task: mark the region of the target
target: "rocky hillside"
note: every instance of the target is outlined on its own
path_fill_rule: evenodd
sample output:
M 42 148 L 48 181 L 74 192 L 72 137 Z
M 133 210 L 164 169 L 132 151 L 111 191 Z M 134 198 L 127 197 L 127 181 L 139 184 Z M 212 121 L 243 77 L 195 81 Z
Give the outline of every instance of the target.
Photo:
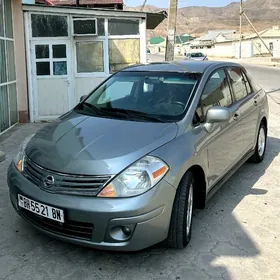
M 178 9 L 177 23 L 177 34 L 189 33 L 189 34 L 198 36 L 207 31 L 213 29 L 234 29 L 239 30 L 239 3 L 232 3 L 224 7 L 217 8 L 192 6 Z M 244 9 L 252 22 L 259 31 L 273 26 L 274 25 L 280 25 L 280 0 L 247 0 L 244 4 Z M 166 36 L 167 32 L 167 19 L 156 29 L 148 32 L 148 37 L 155 36 Z M 146 6 L 144 11 L 155 12 L 163 10 L 153 6 Z M 243 20 L 244 28 L 244 32 L 251 32 L 251 29 L 246 20 Z M 124 7 L 128 10 L 139 10 L 141 7 Z

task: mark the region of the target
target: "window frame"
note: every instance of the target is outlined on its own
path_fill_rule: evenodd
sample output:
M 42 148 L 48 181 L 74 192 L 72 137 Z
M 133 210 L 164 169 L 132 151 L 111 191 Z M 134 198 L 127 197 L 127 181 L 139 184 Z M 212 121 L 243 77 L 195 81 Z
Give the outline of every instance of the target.
M 269 47 L 270 51 L 272 51 L 273 53 L 274 49 L 274 42 L 270 41 L 269 43 Z
M 121 70 L 114 71 L 116 72 L 112 71 L 111 72 L 110 61 L 110 41 L 113 40 L 139 40 L 139 63 L 137 64 L 141 63 L 141 39 L 139 38 L 123 37 L 119 38 L 115 38 L 116 37 L 120 37 L 118 36 L 114 36 L 114 38 L 109 37 L 108 38 L 108 60 L 109 74 L 115 73 Z M 136 64 L 138 63 L 133 63 Z
M 31 11 L 30 11 L 27 15 L 29 23 L 29 36 L 31 41 L 36 41 L 40 40 L 44 41 L 53 40 L 64 40 L 71 39 L 71 27 L 69 23 L 70 19 L 70 15 L 69 14 L 61 13 L 60 14 L 52 12 Z M 45 15 L 58 16 L 62 16 L 67 17 L 67 23 L 68 27 L 67 29 L 68 35 L 66 36 L 48 37 L 35 37 L 33 36 L 32 21 L 32 15 Z
M 31 12 L 30 14 L 29 12 L 30 28 L 30 35 L 31 39 L 36 40 L 51 40 L 55 38 L 55 40 L 64 40 L 67 38 L 71 38 L 71 30 L 69 22 L 69 15 L 68 15 L 64 13 L 59 14 L 57 13 L 36 12 Z M 32 19 L 32 15 L 52 16 L 63 17 L 67 18 L 66 19 L 67 25 L 67 36 L 43 36 L 39 37 L 33 36 Z
M 6 87 L 7 98 L 8 102 L 8 127 L 2 130 L 4 131 L 0 131 L 0 135 L 6 131 L 8 129 L 17 123 L 19 118 L 18 108 L 16 108 L 17 112 L 17 121 L 14 123 L 12 123 L 11 114 L 11 107 L 10 96 L 12 92 L 10 94 L 10 85 L 15 85 L 16 90 L 17 90 L 16 86 L 17 84 L 16 69 L 15 67 L 15 79 L 13 80 L 9 80 L 9 67 L 8 62 L 9 64 L 8 58 L 7 43 L 8 41 L 13 43 L 14 50 L 13 54 L 14 58 L 14 64 L 15 62 L 15 45 L 14 34 L 14 30 L 12 30 L 12 37 L 9 37 L 7 33 L 6 26 L 7 22 L 6 15 L 6 2 L 7 1 L 3 0 L 1 4 L 3 9 L 2 11 L 3 19 L 3 36 L 0 36 L 0 40 L 3 41 L 3 46 L 5 58 L 4 61 L 4 65 L 6 73 L 6 81 L 2 82 L 0 82 L 0 87 Z M 13 18 L 13 14 L 12 12 L 12 18 L 10 19 L 12 22 Z M 12 2 L 10 6 L 11 8 L 12 11 Z M 17 104 L 17 99 L 16 102 Z
M 201 92 L 198 104 L 196 107 L 193 118 L 193 126 L 195 127 L 205 123 L 206 122 L 206 118 L 207 112 L 204 115 L 203 107 L 201 103 L 202 96 L 205 90 L 207 84 L 210 80 L 213 75 L 217 72 L 221 71 L 222 70 L 225 74 L 229 89 L 231 98 L 231 104 L 228 106 L 227 107 L 229 108 L 235 103 L 233 93 L 231 88 L 228 74 L 227 69 L 227 67 L 220 67 L 211 72 L 211 73 L 208 77 L 206 82 L 205 83 L 202 91 Z M 198 107 L 199 108 L 200 108 L 202 113 L 203 119 L 202 119 L 198 116 L 200 120 L 195 124 L 194 125 L 194 120 L 196 116 Z
M 115 16 L 110 13 L 112 12 L 103 15 L 96 13 L 88 14 L 90 13 L 84 14 L 64 11 L 58 14 L 52 11 L 44 11 L 46 12 L 39 11 L 35 9 L 29 11 L 28 18 L 30 29 L 29 34 L 31 42 L 32 41 L 40 40 L 41 39 L 45 41 L 48 40 L 69 40 L 73 46 L 71 52 L 71 56 L 73 56 L 73 60 L 72 64 L 74 68 L 73 70 L 74 74 L 74 78 L 95 78 L 93 77 L 103 78 L 107 77 L 113 74 L 110 70 L 109 47 L 109 39 L 140 39 L 140 64 L 146 56 L 146 45 L 143 38 L 146 38 L 146 32 L 145 27 L 146 23 L 146 19 L 142 18 L 143 17 L 125 16 L 126 17 L 119 15 Z M 77 69 L 76 48 L 76 43 L 82 41 L 103 41 L 104 61 L 104 72 L 92 72 L 78 73 Z M 67 17 L 68 32 L 68 36 L 58 37 L 33 37 L 32 30 L 32 22 L 31 18 L 34 14 L 38 15 L 42 15 L 63 16 Z M 104 20 L 104 35 L 87 35 L 85 34 L 81 35 L 74 35 L 74 31 L 73 20 L 86 20 L 89 19 L 96 19 L 97 29 L 98 33 L 98 19 Z M 113 19 L 137 21 L 139 25 L 139 34 L 135 35 L 109 35 L 109 19 Z
M 97 18 L 83 17 L 79 18 L 73 17 L 71 17 L 71 23 L 72 33 L 71 35 L 75 37 L 89 37 L 87 36 L 99 37 L 98 34 L 98 20 Z M 95 34 L 91 33 L 83 34 L 75 33 L 74 24 L 75 21 L 90 21 L 88 20 L 95 21 L 95 28 L 96 32 Z
M 59 40 L 53 40 L 50 42 L 45 41 L 47 40 L 43 40 L 39 43 L 34 44 L 34 54 L 35 52 L 34 60 L 35 66 L 34 73 L 36 77 L 37 78 L 41 79 L 42 78 L 67 78 L 69 75 L 68 70 L 69 58 L 69 54 L 67 50 L 67 44 L 64 43 Z M 53 55 L 53 46 L 55 46 L 56 45 L 65 45 L 66 47 L 66 57 L 64 58 L 54 58 Z M 49 64 L 50 74 L 48 75 L 37 75 L 37 62 L 48 62 Z M 40 46 L 41 45 L 47 45 L 49 49 L 49 57 L 47 58 L 36 58 L 36 46 Z M 67 73 L 63 75 L 54 75 L 54 62 L 66 62 L 66 67 Z
M 140 37 L 141 33 L 141 24 L 140 19 L 136 18 L 129 18 L 113 17 L 108 17 L 107 20 L 107 34 L 109 39 L 117 39 L 114 37 L 127 37 L 129 40 L 129 38 Z M 133 21 L 138 22 L 139 32 L 139 34 L 122 35 L 113 35 L 109 34 L 109 24 L 110 20 L 122 20 Z M 106 36 L 106 32 L 105 30 L 105 34 Z
M 106 40 L 99 37 L 95 37 L 93 41 L 93 39 L 84 38 L 80 37 L 78 41 L 78 39 L 73 41 L 74 54 L 74 70 L 75 78 L 79 78 L 98 77 L 106 77 L 108 76 L 107 72 L 107 68 L 106 68 L 109 61 L 109 57 L 106 57 Z M 86 43 L 86 42 L 90 43 L 97 42 L 101 42 L 103 45 L 103 61 L 104 71 L 102 72 L 78 72 L 78 68 L 77 51 L 77 43 Z
M 242 69 L 241 68 L 243 77 L 244 79 L 244 76 L 246 80 L 246 84 L 248 84 L 251 90 L 249 93 L 246 85 L 245 84 L 247 91 L 247 96 L 252 95 L 250 94 L 254 93 L 254 91 L 249 78 L 248 75 L 246 75 L 245 71 Z
M 146 45 L 143 52 L 143 43 L 141 39 L 143 37 L 142 28 L 143 23 L 141 19 L 137 18 L 130 17 L 125 19 L 134 21 L 137 20 L 139 24 L 139 35 L 109 35 L 109 19 L 123 19 L 122 17 L 113 17 L 105 16 L 101 17 L 96 16 L 96 19 L 104 19 L 104 28 L 105 34 L 101 36 L 73 36 L 74 50 L 74 58 L 76 58 L 77 51 L 76 44 L 78 42 L 87 42 L 102 41 L 103 43 L 104 68 L 104 72 L 92 72 L 78 73 L 77 63 L 77 59 L 74 59 L 74 72 L 75 78 L 101 77 L 107 77 L 113 74 L 110 70 L 110 60 L 109 41 L 112 39 L 140 39 L 140 63 L 142 61 L 143 53 L 146 49 Z M 76 15 L 70 15 L 70 21 L 74 16 Z M 85 18 L 89 18 L 86 15 Z M 73 26 L 70 27 L 73 28 Z

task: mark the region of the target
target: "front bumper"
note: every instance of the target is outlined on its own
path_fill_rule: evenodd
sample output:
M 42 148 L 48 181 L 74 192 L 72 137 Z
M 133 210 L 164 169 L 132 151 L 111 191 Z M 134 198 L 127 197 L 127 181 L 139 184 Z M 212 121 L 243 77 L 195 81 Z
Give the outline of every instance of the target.
M 16 211 L 38 229 L 43 232 L 53 237 L 64 241 L 95 248 L 125 251 L 136 251 L 149 247 L 166 239 L 168 232 L 173 203 L 176 191 L 175 188 L 168 183 L 163 179 L 159 184 L 144 194 L 136 197 L 130 198 L 110 199 L 49 193 L 41 189 L 28 180 L 11 164 L 8 170 L 8 183 L 10 190 L 10 196 L 12 204 Z M 21 194 L 36 201 L 58 208 L 63 209 L 65 214 L 65 224 L 62 224 L 43 219 L 32 213 L 20 209 L 17 204 L 17 194 Z M 128 236 L 122 235 L 121 227 L 128 227 L 132 233 Z

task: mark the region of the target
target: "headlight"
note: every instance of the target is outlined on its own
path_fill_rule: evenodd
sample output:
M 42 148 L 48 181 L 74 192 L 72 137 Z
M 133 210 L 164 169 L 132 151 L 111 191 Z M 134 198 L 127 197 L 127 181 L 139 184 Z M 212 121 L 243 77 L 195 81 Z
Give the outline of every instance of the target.
M 167 172 L 169 168 L 163 161 L 158 158 L 151 156 L 146 156 L 129 167 L 120 174 L 98 194 L 98 197 L 130 197 L 139 195 L 147 191 L 156 185 L 164 176 Z
M 24 165 L 25 149 L 27 145 L 31 139 L 34 135 L 35 134 L 32 134 L 24 140 L 20 146 L 19 150 L 15 158 L 14 157 L 14 162 L 18 170 L 21 172 L 23 171 Z

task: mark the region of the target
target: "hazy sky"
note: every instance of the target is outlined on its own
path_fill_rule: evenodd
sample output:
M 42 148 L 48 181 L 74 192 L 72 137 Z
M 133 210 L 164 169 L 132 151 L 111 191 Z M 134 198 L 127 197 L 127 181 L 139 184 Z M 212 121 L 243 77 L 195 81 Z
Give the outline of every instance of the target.
M 179 7 L 190 6 L 206 6 L 215 7 L 224 6 L 232 2 L 238 2 L 238 0 L 178 0 L 178 3 Z M 169 0 L 147 0 L 147 5 L 154 5 L 160 7 L 167 7 L 169 2 Z M 125 4 L 131 6 L 138 6 L 143 4 L 144 0 L 124 0 Z

